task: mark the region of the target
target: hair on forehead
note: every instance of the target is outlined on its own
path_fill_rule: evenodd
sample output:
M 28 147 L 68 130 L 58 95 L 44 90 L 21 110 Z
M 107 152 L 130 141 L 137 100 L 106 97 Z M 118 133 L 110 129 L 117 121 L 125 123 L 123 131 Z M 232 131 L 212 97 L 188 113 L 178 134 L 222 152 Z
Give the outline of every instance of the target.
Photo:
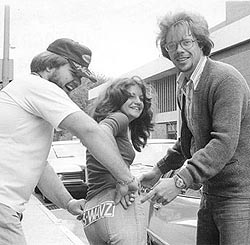
M 188 22 L 184 20 L 179 20 L 177 21 L 170 26 L 169 31 L 166 35 L 166 36 L 173 31 L 177 37 L 182 38 L 183 34 L 185 34 L 189 36 L 190 35 L 192 35 L 192 32 L 190 26 Z
M 181 25 L 185 25 L 189 27 L 189 23 L 185 20 L 181 19 L 182 20 L 178 20 L 171 25 L 170 24 L 170 29 L 172 27 L 176 27 Z

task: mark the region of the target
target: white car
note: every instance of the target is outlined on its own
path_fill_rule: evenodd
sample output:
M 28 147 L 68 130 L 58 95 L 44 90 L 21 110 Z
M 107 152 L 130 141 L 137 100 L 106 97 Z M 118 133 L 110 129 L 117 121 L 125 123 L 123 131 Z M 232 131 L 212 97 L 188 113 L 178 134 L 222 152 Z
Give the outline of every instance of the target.
M 64 185 L 74 198 L 85 198 L 87 189 L 87 181 L 85 169 L 86 169 L 86 147 L 82 145 L 79 140 L 69 140 L 67 141 L 56 141 L 52 142 L 52 146 L 48 158 L 48 162 L 53 168 Z M 36 193 L 38 191 L 36 187 Z
M 172 139 L 148 139 L 147 144 L 144 148 L 141 149 L 141 153 L 136 151 L 136 155 L 132 165 L 131 166 L 131 170 L 136 177 L 138 177 L 143 173 L 148 171 L 152 169 L 153 165 L 157 163 L 160 159 L 166 155 L 167 149 L 173 146 L 176 140 Z
M 200 190 L 193 190 L 189 189 L 187 192 L 180 195 L 170 203 L 164 206 L 148 201 L 144 204 L 145 213 L 148 217 L 148 226 L 147 230 L 148 236 L 148 245 L 192 245 L 196 243 L 197 213 L 200 201 Z M 168 148 L 172 147 L 176 140 L 166 139 L 149 139 L 145 148 L 140 153 L 136 152 L 136 156 L 131 168 L 132 174 L 138 177 L 143 173 L 147 172 L 152 169 L 155 164 L 166 154 Z M 163 177 L 171 177 L 175 171 L 170 171 Z

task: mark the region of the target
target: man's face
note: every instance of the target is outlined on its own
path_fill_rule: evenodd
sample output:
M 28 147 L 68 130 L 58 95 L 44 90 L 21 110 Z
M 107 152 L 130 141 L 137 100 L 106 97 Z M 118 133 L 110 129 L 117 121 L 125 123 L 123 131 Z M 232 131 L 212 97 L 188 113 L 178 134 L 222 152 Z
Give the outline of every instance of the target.
M 74 74 L 74 73 L 70 65 L 71 64 L 66 64 L 62 66 L 61 66 L 58 68 L 53 68 L 50 73 L 48 77 L 48 80 L 56 84 L 60 87 L 68 94 L 74 89 L 80 85 L 81 83 L 80 79 L 75 77 Z
M 193 37 L 190 31 L 186 25 L 177 25 L 179 26 L 172 27 L 168 33 L 166 37 L 166 45 L 172 44 L 173 43 L 177 43 L 176 50 L 168 50 L 169 55 L 171 60 L 177 68 L 180 71 L 184 73 L 186 77 L 190 77 L 193 72 L 195 69 L 200 59 L 203 55 L 203 53 L 201 49 L 198 44 L 197 40 Z M 186 48 L 185 46 L 186 42 L 188 44 Z M 180 43 L 180 42 L 184 40 L 184 42 Z

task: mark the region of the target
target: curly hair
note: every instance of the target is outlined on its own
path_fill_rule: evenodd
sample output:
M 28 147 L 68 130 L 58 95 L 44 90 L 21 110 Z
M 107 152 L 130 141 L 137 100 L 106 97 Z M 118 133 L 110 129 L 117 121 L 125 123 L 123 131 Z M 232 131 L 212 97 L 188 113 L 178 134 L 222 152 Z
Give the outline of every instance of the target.
M 169 59 L 170 59 L 170 57 L 164 46 L 166 43 L 166 37 L 171 28 L 180 25 L 186 25 L 190 31 L 193 36 L 198 40 L 199 45 L 202 49 L 203 53 L 205 56 L 209 56 L 212 49 L 214 45 L 213 41 L 209 38 L 209 31 L 207 22 L 204 17 L 197 13 L 182 11 L 174 14 L 171 13 L 171 12 L 167 14 L 159 21 L 158 25 L 160 30 L 156 39 L 156 43 L 158 47 L 159 45 L 163 56 Z
M 130 78 L 120 78 L 115 80 L 106 88 L 104 92 L 97 97 L 94 103 L 91 107 L 90 115 L 98 122 L 102 121 L 104 119 L 109 115 L 120 110 L 122 106 L 127 100 L 131 96 L 127 89 L 131 86 L 137 85 L 141 88 L 143 96 L 143 101 L 144 107 L 142 112 L 140 116 L 129 123 L 129 127 L 131 134 L 131 140 L 133 145 L 136 150 L 140 152 L 142 147 L 146 146 L 147 139 L 150 135 L 150 131 L 152 131 L 154 125 L 152 122 L 153 117 L 153 113 L 151 107 L 151 102 L 149 87 L 143 80 L 136 76 Z

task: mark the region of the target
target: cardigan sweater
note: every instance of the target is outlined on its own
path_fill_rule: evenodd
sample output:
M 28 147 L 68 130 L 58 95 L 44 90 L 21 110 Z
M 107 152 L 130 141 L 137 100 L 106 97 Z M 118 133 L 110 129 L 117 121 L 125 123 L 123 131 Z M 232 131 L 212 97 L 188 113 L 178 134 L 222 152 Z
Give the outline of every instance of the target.
M 212 60 L 208 58 L 203 71 L 199 82 L 193 96 L 192 116 L 193 124 L 193 130 L 192 135 L 188 128 L 184 114 L 184 110 L 179 97 L 178 100 L 182 115 L 181 135 L 173 148 L 168 150 L 166 156 L 157 163 L 157 164 L 163 174 L 172 169 L 176 169 L 180 168 L 187 158 L 186 164 L 180 170 L 178 174 L 184 181 L 188 187 L 194 184 L 203 183 L 203 190 L 205 193 L 219 196 L 231 197 L 250 198 L 250 89 L 242 75 L 232 66 L 224 63 Z M 196 151 L 191 157 L 190 153 L 190 145 L 192 136 L 195 141 Z

